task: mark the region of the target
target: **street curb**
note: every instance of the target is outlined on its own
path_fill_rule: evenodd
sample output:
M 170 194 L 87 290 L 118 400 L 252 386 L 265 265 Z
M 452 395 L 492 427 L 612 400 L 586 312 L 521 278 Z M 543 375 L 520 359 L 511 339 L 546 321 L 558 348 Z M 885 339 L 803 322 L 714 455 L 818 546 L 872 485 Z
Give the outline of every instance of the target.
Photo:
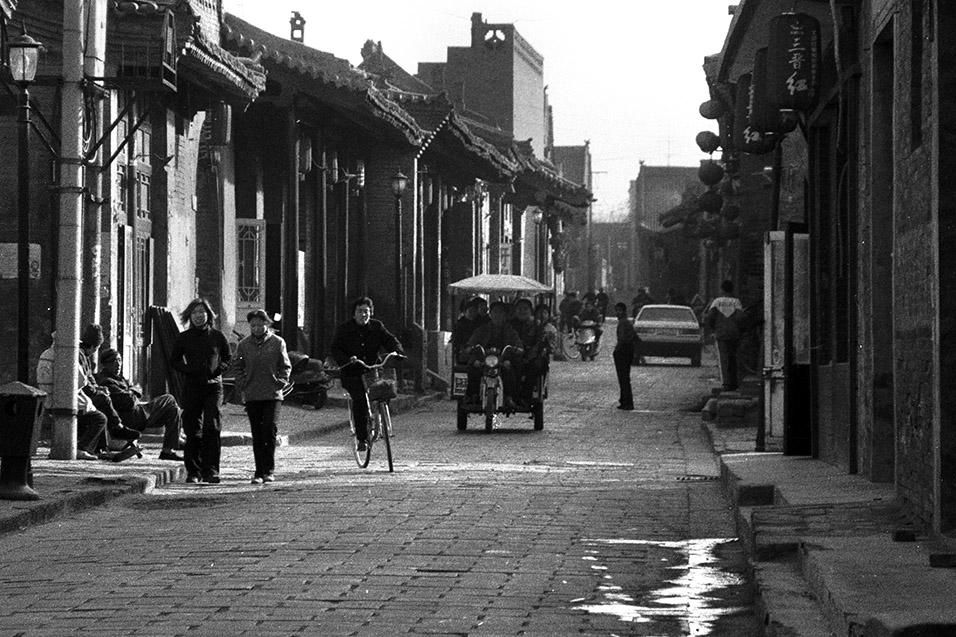
M 61 517 L 77 513 L 105 504 L 114 499 L 125 495 L 150 493 L 158 486 L 168 484 L 185 478 L 185 468 L 181 466 L 133 476 L 119 476 L 115 478 L 92 476 L 81 482 L 80 487 L 89 486 L 85 491 L 58 498 L 40 501 L 27 510 L 0 520 L 0 535 L 22 530 L 29 527 L 51 522 Z M 99 484 L 107 484 L 107 487 L 98 487 Z
M 719 448 L 715 436 L 716 422 L 701 421 L 701 426 L 715 455 L 719 467 L 721 490 L 732 507 L 736 531 L 748 560 L 748 569 L 754 597 L 754 608 L 763 636 L 807 637 L 832 636 L 824 611 L 805 578 L 795 552 L 772 559 L 759 554 L 751 517 L 755 507 L 772 506 L 778 498 L 775 485 L 746 483 L 725 461 L 724 456 L 727 450 Z

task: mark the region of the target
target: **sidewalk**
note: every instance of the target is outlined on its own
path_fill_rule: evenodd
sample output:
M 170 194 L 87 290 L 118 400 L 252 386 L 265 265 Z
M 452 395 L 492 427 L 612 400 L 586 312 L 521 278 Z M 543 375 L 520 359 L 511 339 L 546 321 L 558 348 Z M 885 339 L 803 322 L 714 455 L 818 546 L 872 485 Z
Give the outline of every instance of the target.
M 147 493 L 156 487 L 185 479 L 185 469 L 182 463 L 158 460 L 163 436 L 151 433 L 142 435 L 143 456 L 118 463 L 103 461 L 69 461 L 49 459 L 49 447 L 40 446 L 31 460 L 34 488 L 42 499 L 34 501 L 0 500 L 0 535 L 51 521 L 104 503 L 119 496 L 135 493 Z M 291 404 L 284 405 L 280 418 L 280 445 L 295 444 L 332 431 L 347 429 L 349 425 L 346 400 L 337 397 L 334 389 L 325 407 L 315 410 Z M 251 445 L 248 421 L 242 406 L 224 405 L 222 446 Z M 391 401 L 391 410 L 396 413 L 410 410 L 427 401 L 440 399 L 442 395 L 432 394 L 421 396 L 404 394 Z
M 719 460 L 723 488 L 736 513 L 738 532 L 750 555 L 757 594 L 757 616 L 763 616 L 767 635 L 809 636 L 828 635 L 934 637 L 956 633 L 956 541 L 930 537 L 904 516 L 891 484 L 875 484 L 812 458 L 755 452 L 755 426 L 730 427 L 714 422 L 703 422 Z

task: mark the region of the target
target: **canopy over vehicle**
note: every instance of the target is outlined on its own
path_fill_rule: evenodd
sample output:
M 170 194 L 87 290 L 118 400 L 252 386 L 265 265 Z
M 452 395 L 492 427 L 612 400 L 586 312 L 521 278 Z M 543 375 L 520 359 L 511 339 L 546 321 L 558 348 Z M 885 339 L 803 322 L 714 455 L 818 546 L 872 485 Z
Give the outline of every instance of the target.
M 453 293 L 472 294 L 496 294 L 505 295 L 514 293 L 537 294 L 553 294 L 553 288 L 530 278 L 518 275 L 502 274 L 482 274 L 460 280 L 449 285 L 449 291 Z

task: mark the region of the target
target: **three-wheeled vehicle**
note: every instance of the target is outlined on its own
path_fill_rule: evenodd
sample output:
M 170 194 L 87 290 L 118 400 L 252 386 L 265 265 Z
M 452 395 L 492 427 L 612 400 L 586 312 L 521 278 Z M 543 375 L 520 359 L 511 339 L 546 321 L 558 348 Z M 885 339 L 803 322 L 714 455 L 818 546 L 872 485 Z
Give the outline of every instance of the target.
M 479 389 L 479 400 L 475 402 L 465 402 L 468 380 L 468 365 L 460 364 L 456 351 L 450 386 L 452 398 L 457 401 L 457 429 L 466 430 L 469 414 L 480 414 L 484 417 L 485 430 L 490 433 L 495 427 L 495 423 L 501 416 L 509 417 L 517 413 L 531 414 L 534 430 L 542 430 L 544 426 L 544 402 L 548 394 L 548 375 L 544 374 L 539 378 L 532 390 L 529 404 L 507 404 L 504 397 L 501 369 L 511 352 L 507 346 L 503 352 L 492 349 L 473 352 L 474 359 L 481 367 L 482 374 Z M 523 276 L 502 274 L 486 274 L 467 278 L 451 284 L 449 289 L 453 295 L 473 296 L 479 294 L 486 294 L 493 298 L 512 301 L 519 297 L 548 296 L 554 294 L 551 288 L 537 281 Z

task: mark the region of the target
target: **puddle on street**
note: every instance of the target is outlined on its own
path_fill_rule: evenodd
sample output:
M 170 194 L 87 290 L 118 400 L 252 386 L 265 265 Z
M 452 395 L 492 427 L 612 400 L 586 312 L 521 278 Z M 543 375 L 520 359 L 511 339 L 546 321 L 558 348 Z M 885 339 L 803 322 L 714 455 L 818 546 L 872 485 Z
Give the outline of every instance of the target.
M 670 627 L 673 634 L 690 635 L 712 635 L 720 619 L 751 613 L 747 594 L 741 592 L 746 583 L 740 572 L 741 564 L 720 555 L 721 549 L 731 549 L 730 553 L 740 552 L 735 538 L 709 538 L 678 541 L 662 541 L 619 539 L 583 539 L 586 554 L 581 558 L 600 580 L 593 595 L 572 601 L 574 609 L 594 614 L 610 615 L 629 623 L 660 624 L 661 628 Z

